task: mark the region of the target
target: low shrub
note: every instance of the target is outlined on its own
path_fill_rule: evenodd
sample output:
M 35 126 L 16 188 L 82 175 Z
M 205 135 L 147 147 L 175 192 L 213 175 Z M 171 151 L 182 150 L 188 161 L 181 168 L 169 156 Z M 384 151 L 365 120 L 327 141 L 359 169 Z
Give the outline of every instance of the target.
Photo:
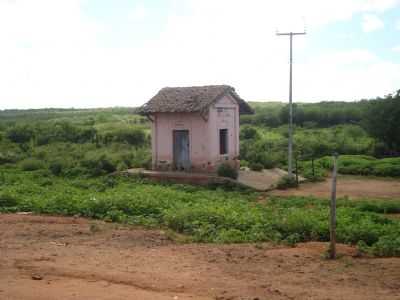
M 129 127 L 125 128 L 119 128 L 115 130 L 106 133 L 103 139 L 104 139 L 105 143 L 107 144 L 111 142 L 116 142 L 125 143 L 139 147 L 139 146 L 143 146 L 147 143 L 147 139 L 146 134 L 143 129 L 138 128 L 134 128 Z
M 400 236 L 398 234 L 386 235 L 379 237 L 378 241 L 371 247 L 372 253 L 376 256 L 384 257 L 393 256 L 400 256 Z
M 237 179 L 238 175 L 238 173 L 237 169 L 231 166 L 231 165 L 227 163 L 223 163 L 219 165 L 217 171 L 218 176 L 231 178 L 233 179 Z
M 353 207 L 360 211 L 367 212 L 371 212 L 385 214 L 395 214 L 400 213 L 400 200 L 393 199 L 387 200 L 378 199 L 360 200 L 354 200 L 350 201 L 345 199 L 339 199 L 337 203 L 338 206 Z
M 250 163 L 249 166 L 250 169 L 254 171 L 262 171 L 264 167 L 261 163 Z
M 21 161 L 20 165 L 22 170 L 25 171 L 33 171 L 41 169 L 45 166 L 43 162 L 37 159 L 31 158 L 30 158 L 22 161 Z
M 17 153 L 10 151 L 6 151 L 8 152 L 0 152 L 0 165 L 10 163 L 15 163 L 20 159 L 20 155 L 17 154 Z
M 284 189 L 297 187 L 298 185 L 296 180 L 294 176 L 284 175 L 286 176 L 282 176 L 278 182 L 276 187 L 279 189 Z
M 0 208 L 3 207 L 12 207 L 17 205 L 18 203 L 16 198 L 12 195 L 8 193 L 0 193 Z
M 278 164 L 277 160 L 275 159 L 270 155 L 266 155 L 263 160 L 262 163 L 263 167 L 266 169 L 270 169 L 275 168 Z
M 16 126 L 9 128 L 6 133 L 7 138 L 11 141 L 15 143 L 20 143 L 20 144 L 24 143 L 28 143 L 34 136 L 34 132 L 30 126 L 28 125 L 16 125 Z
M 81 166 L 86 169 L 87 173 L 92 176 L 98 176 L 106 174 L 111 173 L 117 170 L 116 164 L 110 160 L 107 156 L 103 154 L 103 155 L 91 157 L 87 158 L 82 161 L 81 162 Z
M 249 139 L 255 139 L 259 138 L 259 134 L 256 128 L 252 126 L 248 125 L 244 125 L 240 130 L 240 139 L 244 139 L 242 140 Z
M 240 166 L 241 168 L 245 168 L 249 167 L 249 162 L 245 160 L 240 160 Z
M 62 175 L 61 174 L 63 170 L 63 163 L 60 161 L 54 161 L 49 164 L 49 169 L 52 174 L 56 176 Z
M 364 155 L 343 155 L 339 157 L 338 164 L 338 172 L 342 174 L 360 175 L 377 176 L 396 177 L 400 177 L 400 158 L 391 158 L 377 159 L 373 157 Z M 327 170 L 332 170 L 332 157 L 324 157 L 315 161 L 315 169 L 319 172 L 320 169 Z M 310 166 L 310 162 L 305 162 L 303 168 L 305 172 L 309 173 Z

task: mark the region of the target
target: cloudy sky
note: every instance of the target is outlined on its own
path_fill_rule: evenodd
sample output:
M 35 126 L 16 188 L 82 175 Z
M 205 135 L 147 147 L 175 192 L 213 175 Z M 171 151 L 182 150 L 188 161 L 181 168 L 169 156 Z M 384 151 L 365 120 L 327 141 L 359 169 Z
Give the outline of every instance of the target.
M 296 37 L 294 41 L 294 101 L 352 100 L 382 96 L 400 88 L 400 0 L 176 0 L 0 0 L 0 108 L 85 107 L 136 106 L 144 103 L 162 87 L 213 84 L 231 84 L 245 100 L 287 100 L 288 88 L 288 38 L 275 36 L 276 31 L 299 31 L 306 27 L 307 35 Z

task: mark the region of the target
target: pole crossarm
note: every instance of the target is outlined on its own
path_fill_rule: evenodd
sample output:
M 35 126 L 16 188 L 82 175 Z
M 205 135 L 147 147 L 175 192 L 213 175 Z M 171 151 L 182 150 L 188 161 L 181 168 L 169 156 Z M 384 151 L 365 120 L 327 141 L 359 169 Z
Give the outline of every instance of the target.
M 305 32 L 288 32 L 282 33 L 278 32 L 275 34 L 279 36 L 286 35 L 284 36 L 297 35 L 304 35 L 307 33 Z

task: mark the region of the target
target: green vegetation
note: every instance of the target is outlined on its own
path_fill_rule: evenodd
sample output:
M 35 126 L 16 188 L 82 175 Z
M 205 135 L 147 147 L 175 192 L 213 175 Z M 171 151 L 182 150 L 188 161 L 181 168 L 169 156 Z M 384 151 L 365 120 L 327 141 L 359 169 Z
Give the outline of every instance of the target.
M 365 100 L 358 102 L 331 102 L 309 103 L 295 103 L 293 107 L 294 117 L 294 122 L 297 126 L 304 127 L 329 127 L 341 124 L 345 124 L 358 123 L 363 120 L 364 115 L 368 108 L 369 102 Z M 278 127 L 287 123 L 288 117 L 288 106 L 280 102 L 251 102 L 252 107 L 255 109 L 256 113 L 254 116 L 245 116 L 243 120 L 244 123 L 251 124 L 263 127 Z
M 251 162 L 249 165 L 249 168 L 254 171 L 262 171 L 264 167 L 264 165 L 260 163 L 255 162 Z
M 293 188 L 298 186 L 298 184 L 295 178 L 287 175 L 286 175 L 282 177 L 281 178 L 278 182 L 276 187 L 279 189 L 284 189 Z
M 398 155 L 400 147 L 400 128 L 399 124 L 400 120 L 400 90 L 398 90 L 396 94 L 387 96 L 384 98 L 379 98 L 369 102 L 368 107 L 363 120 L 363 125 L 369 132 L 373 136 L 380 142 L 377 153 L 380 154 L 387 152 L 393 152 Z
M 329 237 L 328 222 L 329 209 L 327 200 L 311 198 L 273 198 L 264 203 L 255 201 L 260 195 L 256 193 L 232 191 L 218 189 L 212 190 L 193 186 L 152 184 L 139 178 L 104 177 L 71 179 L 58 177 L 45 170 L 23 171 L 13 168 L 4 168 L 0 174 L 0 210 L 4 212 L 23 211 L 32 211 L 36 213 L 71 215 L 77 215 L 110 221 L 151 226 L 164 227 L 186 235 L 188 239 L 197 242 L 214 242 L 219 243 L 268 241 L 291 244 L 306 241 L 327 241 Z M 382 201 L 350 201 L 346 199 L 338 199 L 338 242 L 364 245 L 363 249 L 379 256 L 400 256 L 400 245 L 399 241 L 400 221 L 386 218 L 384 213 L 400 212 L 400 200 Z
M 55 109 L 18 111 L 19 110 L 0 111 L 0 164 L 17 163 L 23 170 L 33 170 L 37 168 L 48 169 L 57 176 L 95 176 L 133 167 L 147 167 L 150 162 L 150 153 L 149 123 L 146 119 L 135 114 L 135 110 L 126 108 L 79 110 L 59 110 Z M 339 173 L 350 174 L 399 177 L 398 160 L 394 158 L 379 160 L 364 160 L 366 156 L 380 157 L 400 155 L 398 136 L 400 136 L 399 93 L 380 99 L 366 100 L 355 102 L 326 102 L 295 105 L 294 153 L 299 169 L 303 176 L 313 181 L 323 179 L 330 167 L 326 157 L 337 151 L 341 156 Z M 287 159 L 287 106 L 278 102 L 268 102 L 262 103 L 252 102 L 256 115 L 242 115 L 240 155 L 241 164 L 257 171 L 263 168 L 286 167 Z M 353 164 L 345 156 L 352 155 Z M 313 169 L 311 161 L 319 161 Z
M 359 125 L 336 125 L 338 126 L 327 128 L 316 128 L 312 129 L 302 128 L 296 128 L 294 134 L 294 153 L 297 160 L 302 161 L 319 158 L 330 155 L 335 152 L 343 154 L 362 155 L 371 155 L 374 151 L 374 139 L 369 136 Z M 265 168 L 284 167 L 287 161 L 287 127 L 283 126 L 275 128 L 264 128 L 247 125 L 244 125 L 242 131 L 247 134 L 242 134 L 241 143 L 241 159 L 247 162 L 250 166 L 256 164 L 260 165 Z M 248 132 L 252 132 L 251 136 Z
M 0 112 L 0 165 L 15 164 L 25 171 L 42 170 L 48 170 L 54 175 L 67 177 L 86 176 L 97 176 L 128 168 L 148 166 L 150 160 L 149 141 L 149 129 L 146 119 L 134 114 L 128 109 L 103 109 L 101 110 L 33 110 L 29 112 L 25 111 L 6 111 Z
M 233 179 L 237 179 L 238 175 L 238 171 L 228 163 L 223 163 L 218 167 L 217 172 L 218 176 L 231 178 Z
M 359 155 L 342 155 L 338 162 L 338 169 L 339 173 L 344 174 L 392 177 L 400 177 L 400 158 L 391 158 L 377 159 L 371 156 Z M 317 176 L 323 176 L 327 171 L 332 169 L 332 157 L 323 157 L 314 161 L 314 171 Z M 300 168 L 301 172 L 307 176 L 311 176 L 313 167 L 311 161 L 306 161 L 301 163 Z
M 0 111 L 0 212 L 30 211 L 49 214 L 78 215 L 110 221 L 168 228 L 187 236 L 189 240 L 200 242 L 255 242 L 268 241 L 291 244 L 304 241 L 327 241 L 329 237 L 328 222 L 328 202 L 322 199 L 293 197 L 269 199 L 265 202 L 255 201 L 263 195 L 246 191 L 233 191 L 226 187 L 201 188 L 183 185 L 153 184 L 139 178 L 120 178 L 109 174 L 122 169 L 148 166 L 150 161 L 150 127 L 147 119 L 136 115 L 134 109 L 117 108 L 89 110 L 58 110 Z M 400 177 L 399 143 L 399 93 L 380 99 L 350 103 L 298 104 L 295 109 L 294 151 L 299 172 L 311 180 L 321 180 L 332 168 L 330 154 L 339 152 L 339 173 L 348 174 Z M 338 241 L 358 246 L 363 251 L 379 256 L 400 256 L 400 220 L 388 218 L 385 214 L 400 213 L 400 200 L 358 200 L 338 199 Z M 287 107 L 281 103 L 253 103 L 257 114 L 242 117 L 241 142 L 241 164 L 255 170 L 285 166 L 287 158 Z M 235 178 L 238 174 L 223 164 L 218 171 L 220 175 Z M 293 185 L 285 177 L 279 185 L 286 187 Z
M 317 160 L 326 161 L 326 156 L 330 156 L 335 152 L 341 155 L 342 166 L 338 171 L 347 174 L 352 174 L 399 177 L 398 158 L 387 158 L 400 156 L 400 90 L 398 93 L 381 98 L 356 102 L 326 102 L 307 104 L 303 103 L 294 105 L 294 154 L 303 175 L 311 180 L 318 180 L 324 177 L 326 169 L 331 168 L 324 162 L 322 168 L 309 168 L 309 161 Z M 241 139 L 241 160 L 250 166 L 257 164 L 257 169 L 261 164 L 263 168 L 285 167 L 287 160 L 287 133 L 288 107 L 282 103 L 276 102 L 268 102 L 262 103 L 252 102 L 256 115 L 241 116 L 242 126 L 240 135 Z M 364 159 L 367 157 L 385 158 L 380 160 Z M 349 154 L 354 161 L 350 162 Z

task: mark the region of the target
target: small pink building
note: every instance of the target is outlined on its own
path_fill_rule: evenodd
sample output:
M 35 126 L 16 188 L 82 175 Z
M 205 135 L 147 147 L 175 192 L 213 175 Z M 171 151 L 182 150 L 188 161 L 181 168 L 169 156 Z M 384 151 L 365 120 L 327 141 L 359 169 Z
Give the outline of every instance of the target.
M 152 123 L 152 167 L 156 170 L 188 170 L 213 172 L 220 163 L 227 163 L 239 168 L 239 114 L 249 114 L 254 113 L 249 105 L 242 99 L 238 95 L 232 87 L 225 85 L 216 85 L 214 86 L 180 87 L 173 88 L 169 87 L 161 89 L 152 99 L 141 108 L 140 112 L 148 117 Z

